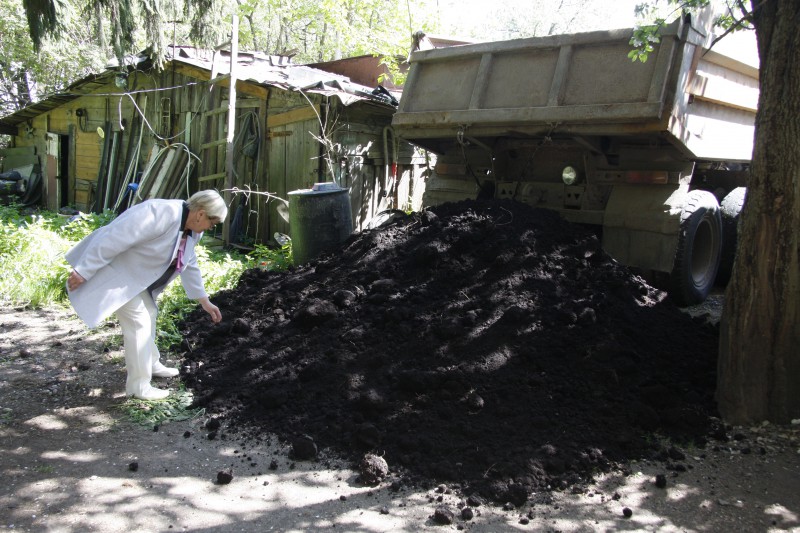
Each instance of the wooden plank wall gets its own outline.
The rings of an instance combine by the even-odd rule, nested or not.
[[[34,146],[38,154],[46,154],[45,131],[68,136],[70,148],[69,202],[84,205],[90,201],[90,190],[97,185],[105,140],[98,135],[97,128],[102,127],[107,137],[118,131],[119,155],[116,177],[121,184],[138,140],[139,126],[143,129],[136,169],[143,172],[152,156],[166,145],[186,145],[195,157],[183,157],[193,161],[194,172],[188,185],[191,192],[204,188],[224,189],[223,179],[199,184],[196,178],[204,125],[201,117],[207,103],[208,87],[202,78],[203,72],[182,68],[172,71],[169,67],[161,73],[133,73],[127,82],[131,97],[122,94],[112,81],[94,92],[51,110],[32,120],[33,136],[28,136],[23,125],[15,139],[15,146]],[[310,188],[315,182],[329,180],[321,158],[322,144],[313,137],[320,133],[320,123],[308,100],[298,93],[247,85],[237,93],[237,132],[241,132],[246,120],[256,119],[260,148],[254,158],[244,152],[238,143],[234,156],[236,187],[245,191],[268,192],[288,200],[289,191]],[[383,128],[391,123],[391,111],[368,104],[341,105],[332,97],[328,124],[335,127],[337,177],[341,185],[350,189],[355,230],[360,230],[377,212],[389,206],[380,194],[385,188]],[[272,242],[274,232],[290,233],[290,228],[278,209],[279,202],[260,195],[236,195],[230,208],[232,217],[241,204],[245,244]],[[399,162],[396,207],[420,209],[425,176],[425,161],[406,144],[401,142],[398,158]],[[323,98],[318,95],[308,95],[318,111],[325,109]],[[171,188],[179,197],[186,197],[186,183],[179,183]],[[219,172],[224,171],[224,157],[221,151],[217,156]],[[113,206],[122,188],[108,200]],[[227,123],[224,112],[219,123]]]
[[[311,188],[319,179],[319,161],[320,145],[311,134],[319,135],[320,125],[316,115],[307,100],[300,95],[292,93],[275,91],[271,94],[268,107],[269,111],[267,122],[266,148],[269,152],[268,177],[264,190],[288,201],[288,193],[295,190]],[[289,234],[291,229],[279,210],[280,202],[275,200],[269,201],[262,197],[259,201],[261,205],[260,213],[266,213],[259,218],[267,225],[259,228],[259,234],[264,236],[266,241],[271,240],[275,232]],[[318,98],[313,98],[313,102],[318,105]]]
[[[387,209],[421,209],[426,163],[424,155],[416,152],[410,144],[398,141],[389,127],[392,113],[388,110],[365,103],[337,108],[338,124],[334,138],[336,145],[341,148],[338,156],[341,165],[340,184],[350,189],[352,214],[355,231],[363,230],[375,215]],[[391,164],[394,159],[397,163],[397,169],[393,180]]]
[[[19,134],[13,139],[16,146],[34,146],[40,157],[43,175],[47,174],[47,160],[45,156],[47,152],[46,133],[51,132],[70,137],[70,149],[68,154],[70,165],[68,182],[69,190],[67,196],[69,203],[84,202],[88,201],[88,192],[82,188],[76,195],[75,186],[77,179],[95,182],[103,143],[97,132],[97,126],[104,126],[107,106],[105,97],[86,96],[75,100],[36,117],[30,122],[33,129],[32,136],[27,134],[27,129],[24,125],[19,128]],[[86,110],[82,117],[77,116],[77,109]]]

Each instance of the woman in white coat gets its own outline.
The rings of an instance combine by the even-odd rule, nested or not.
[[[219,308],[211,302],[205,290],[194,250],[203,233],[226,218],[228,210],[223,199],[215,190],[195,192],[188,201],[152,199],[131,207],[107,225],[97,229],[66,253],[66,260],[73,268],[67,282],[68,295],[77,315],[90,327],[95,327],[111,314],[116,314],[122,330],[127,374],[126,395],[148,400],[165,399],[170,391],[151,387],[151,377],[174,377],[179,370],[162,365],[155,341],[157,308],[155,300],[169,282],[179,276],[188,297],[197,300],[215,324],[222,318]]]

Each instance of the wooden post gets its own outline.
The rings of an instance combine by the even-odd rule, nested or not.
[[[234,14],[232,17],[230,68],[227,139],[225,167],[225,181],[223,196],[226,205],[231,206],[231,190],[234,185],[234,175],[233,166],[236,108],[236,68],[238,61],[238,15]],[[230,244],[230,236],[231,216],[228,216],[223,224],[223,241],[226,246]]]

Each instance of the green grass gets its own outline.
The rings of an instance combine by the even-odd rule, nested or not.
[[[115,365],[124,365],[125,363],[124,352],[120,352],[120,353],[112,355],[107,356],[104,362],[108,364]]]
[[[37,308],[66,302],[65,284],[70,270],[64,259],[64,253],[74,244],[97,228],[111,220],[111,215],[85,215],[74,221],[50,212],[44,211],[27,214],[17,206],[0,206],[0,273],[0,304]]]
[[[101,214],[83,214],[73,220],[47,211],[28,212],[18,206],[0,206],[0,282],[0,305],[20,307],[38,308],[54,305],[69,305],[64,284],[71,270],[64,258],[65,252],[94,230],[110,222],[115,217],[111,211]],[[203,275],[206,290],[211,296],[218,291],[234,288],[243,272],[251,267],[269,270],[284,270],[292,264],[291,242],[277,250],[258,244],[249,256],[238,252],[210,250],[203,240],[196,248],[199,265]],[[157,344],[164,350],[180,342],[181,337],[178,325],[186,316],[198,307],[197,302],[188,299],[178,281],[168,286],[159,299],[158,333]]]
[[[56,470],[54,466],[50,465],[38,465],[34,467],[34,471],[39,473],[46,474],[51,474],[55,473]]]
[[[3,302],[32,307],[40,307],[49,303],[63,301],[64,287],[68,274],[67,266],[63,259],[63,253],[68,249],[70,242],[46,227],[41,219],[35,219],[29,222],[18,225],[6,222],[0,223],[0,268],[3,275],[0,279],[0,297]]]
[[[190,408],[194,397],[190,391],[182,389],[171,393],[165,400],[152,401],[129,398],[118,407],[131,421],[148,426],[156,426],[171,421],[189,420],[203,415],[206,411],[201,408]]]

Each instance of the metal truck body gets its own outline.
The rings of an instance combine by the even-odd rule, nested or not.
[[[721,257],[724,270],[731,252],[722,246],[735,246],[735,228],[752,151],[758,88],[758,70],[753,41],[712,45],[711,25],[701,17],[694,21],[686,17],[666,27],[658,44],[645,63],[630,61],[630,29],[554,36],[468,45],[414,52],[399,108],[391,123],[397,135],[437,154],[435,167],[427,182],[424,202],[427,206],[474,197],[508,198],[559,211],[566,220],[602,228],[603,247],[619,261],[647,272],[666,273],[671,295],[682,305],[703,301],[714,283]],[[728,196],[731,207],[725,221],[719,208]]]

